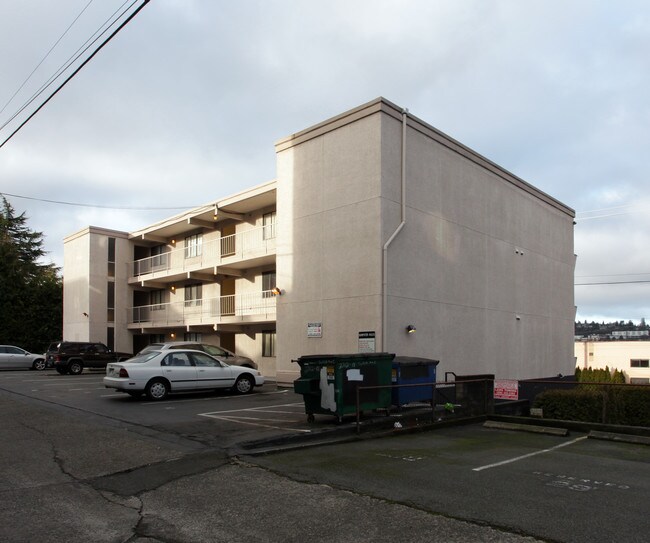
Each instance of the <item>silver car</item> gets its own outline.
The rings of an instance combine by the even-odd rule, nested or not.
[[[229,389],[238,394],[247,394],[252,392],[254,388],[264,385],[264,378],[257,370],[228,364],[201,351],[168,349],[160,351],[153,350],[139,354],[126,361],[107,364],[106,375],[103,380],[104,386],[128,394],[133,397],[138,397],[145,393],[150,400],[164,400],[170,393],[220,389]]]
[[[257,365],[254,361],[247,357],[238,355],[222,347],[204,343],[188,341],[175,341],[177,342],[152,343],[140,351],[138,355],[155,350],[158,351],[173,349],[188,349],[199,350],[207,353],[224,361],[228,364],[257,369]]]
[[[8,345],[0,345],[0,369],[25,369],[42,370],[46,368],[45,354],[34,354],[16,346]]]

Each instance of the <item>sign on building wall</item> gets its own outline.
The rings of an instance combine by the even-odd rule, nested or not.
[[[322,322],[313,323],[311,322],[307,324],[307,338],[322,338]]]
[[[518,400],[518,380],[494,380],[494,399],[513,400]]]
[[[358,353],[372,353],[376,352],[376,335],[375,331],[360,331],[358,334]]]

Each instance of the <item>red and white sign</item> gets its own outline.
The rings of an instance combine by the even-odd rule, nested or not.
[[[494,399],[513,400],[518,400],[518,380],[494,380]]]

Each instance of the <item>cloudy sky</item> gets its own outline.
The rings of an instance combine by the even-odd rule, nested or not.
[[[576,289],[577,319],[613,320],[650,318],[650,273],[650,181],[645,153],[650,152],[650,4],[645,0],[311,0],[153,0],[0,150],[0,189],[18,213],[25,211],[32,229],[44,232],[48,259],[62,266],[63,237],[88,225],[131,231],[186,209],[275,178],[274,141],[382,95],[575,209],[576,282]],[[27,0],[0,4],[0,145],[59,84],[61,79],[28,102],[114,13],[133,12],[144,0]],[[88,56],[85,52],[66,74]]]

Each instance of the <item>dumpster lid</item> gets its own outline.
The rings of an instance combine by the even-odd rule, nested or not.
[[[394,359],[395,355],[394,353],[381,352],[377,353],[361,353],[339,354],[326,354],[304,355],[295,360],[297,363],[309,361],[328,360],[338,361],[345,360],[362,360],[383,359],[387,358]]]
[[[432,365],[436,366],[439,364],[439,360],[435,360],[421,357],[401,356],[396,356],[393,360],[393,365],[405,366],[412,365]]]

